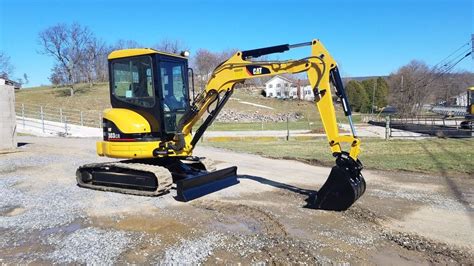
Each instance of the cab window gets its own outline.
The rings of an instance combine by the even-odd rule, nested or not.
[[[153,84],[153,74],[151,57],[147,56],[143,56],[139,57],[129,58],[123,59],[119,59],[112,62],[113,81],[112,92],[115,98],[128,103],[149,108],[155,106],[155,100]]]
[[[184,64],[175,62],[162,62],[160,65],[161,81],[163,98],[164,110],[169,112],[180,111],[184,111],[187,106],[187,87],[185,86],[184,75]]]

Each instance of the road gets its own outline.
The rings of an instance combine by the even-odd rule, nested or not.
[[[366,194],[347,212],[332,212],[305,208],[307,198],[323,184],[331,169],[288,160],[277,160],[205,147],[196,148],[196,155],[208,157],[212,165],[218,168],[234,165],[238,166],[240,184],[187,203],[174,201],[175,191],[159,198],[141,197],[83,189],[75,186],[75,169],[81,164],[109,160],[96,157],[94,139],[18,137],[22,145],[17,152],[0,154],[0,263],[85,263],[100,264],[123,263],[222,263],[317,263],[420,264],[456,262],[473,264],[474,184],[472,177],[435,176],[407,173],[364,171],[368,187]]]

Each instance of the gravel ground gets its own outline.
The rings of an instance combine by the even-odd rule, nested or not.
[[[0,263],[71,264],[151,264],[225,264],[238,262],[243,264],[334,263],[394,264],[403,263],[473,263],[474,183],[472,177],[434,177],[403,173],[364,172],[368,185],[368,192],[349,210],[341,213],[312,210],[304,207],[307,197],[323,183],[330,169],[292,161],[268,159],[255,155],[241,154],[209,148],[198,148],[195,155],[210,157],[205,163],[218,168],[234,165],[239,166],[240,184],[188,203],[174,201],[175,191],[159,198],[141,197],[82,189],[75,185],[75,170],[80,164],[108,160],[94,156],[94,139],[76,139],[19,137],[20,141],[27,143],[15,152],[0,154]]]

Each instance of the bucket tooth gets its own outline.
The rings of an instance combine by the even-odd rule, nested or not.
[[[341,154],[336,161],[336,166],[333,167],[327,180],[318,192],[313,206],[318,209],[337,211],[342,211],[346,210],[363,195],[366,189],[366,183],[361,173],[362,165],[359,161],[355,161],[346,154]]]

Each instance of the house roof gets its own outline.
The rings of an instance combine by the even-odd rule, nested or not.
[[[293,81],[285,77],[278,75],[275,76],[266,82],[265,81],[265,85],[269,83],[274,80],[274,79],[279,78],[288,82],[293,83],[294,83]]]

